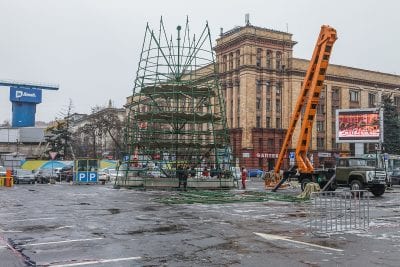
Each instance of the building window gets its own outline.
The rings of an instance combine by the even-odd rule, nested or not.
[[[281,112],[281,102],[278,98],[276,101],[276,112]]]
[[[233,53],[230,53],[229,56],[229,70],[233,70]]]
[[[322,149],[320,148],[324,149],[324,138],[318,137],[317,138],[317,148]]]
[[[274,146],[274,139],[270,138],[268,140],[268,146],[269,148],[273,148]]]
[[[227,70],[227,57],[228,56],[224,55],[222,61],[222,72],[226,72]]]
[[[324,121],[317,121],[316,124],[317,132],[323,132],[324,130]]]
[[[280,95],[282,90],[282,82],[278,82],[276,85],[276,95]]]
[[[276,54],[276,68],[277,70],[281,70],[282,68],[281,63],[282,57],[282,53],[279,51],[277,51]]]
[[[236,50],[236,67],[238,68],[240,65],[240,50]]]
[[[340,100],[340,88],[338,87],[333,87],[332,90],[332,100]]]
[[[240,114],[240,99],[238,96],[237,103],[237,114]]]
[[[262,98],[258,97],[256,99],[256,109],[258,112],[261,108],[261,99]]]
[[[271,128],[271,118],[270,117],[266,117],[266,128]]]
[[[324,86],[320,93],[320,99],[326,98],[325,97],[327,89],[327,85],[324,85]]]
[[[325,105],[323,104],[318,104],[317,109],[317,114],[325,114]]]
[[[260,48],[257,49],[256,60],[256,65],[257,67],[261,67],[261,59],[262,49]]]
[[[262,151],[263,149],[263,138],[259,138],[259,145],[258,143],[259,147],[259,150]]]
[[[266,111],[269,112],[271,111],[271,99],[267,99],[266,102]]]
[[[351,90],[349,92],[350,102],[357,102],[361,101],[359,99],[359,91]]]
[[[373,93],[369,93],[368,96],[368,107],[370,107],[371,108],[376,107],[376,95]]]
[[[281,125],[281,119],[280,118],[276,118],[276,127],[277,129],[281,129],[282,128]]]
[[[256,116],[256,128],[261,128],[261,120],[260,116]]]
[[[260,80],[256,80],[256,94],[260,95],[261,93],[262,85]]]
[[[267,50],[266,53],[266,67],[269,69],[273,68],[272,67],[272,52],[271,50]]]
[[[272,82],[268,81],[266,83],[266,92],[267,96],[271,96],[271,83]]]
[[[238,115],[237,120],[237,128],[240,128],[240,118]]]

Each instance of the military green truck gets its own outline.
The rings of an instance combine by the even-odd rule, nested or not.
[[[350,187],[351,190],[369,190],[375,196],[380,196],[384,194],[388,180],[387,172],[382,168],[377,168],[373,161],[369,159],[353,157],[347,158],[339,158],[337,162],[335,173],[336,175],[334,183],[338,186],[343,186]]]

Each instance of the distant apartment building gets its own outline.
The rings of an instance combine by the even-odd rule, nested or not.
[[[4,161],[7,157],[8,162],[12,157],[17,161],[21,161],[21,158],[38,158],[43,152],[45,148],[45,127],[0,127],[0,165],[6,166]],[[12,166],[7,165],[6,167],[19,166],[19,163],[14,162]]]

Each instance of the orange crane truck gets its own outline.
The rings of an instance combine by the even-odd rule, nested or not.
[[[323,25],[319,34],[316,45],[305,76],[300,93],[293,111],[288,129],[279,155],[274,170],[274,175],[277,182],[272,191],[276,191],[290,176],[295,175],[298,179],[304,189],[305,184],[311,181],[315,181],[323,176],[325,180],[331,180],[335,173],[334,170],[315,170],[307,156],[312,134],[312,129],[318,104],[320,99],[320,95],[323,85],[333,45],[337,38],[336,30],[328,25]],[[291,169],[285,172],[281,178],[280,174],[282,165],[292,139],[297,123],[300,119],[302,115],[302,121],[300,133],[295,152],[295,166]],[[301,113],[304,108],[303,115]]]

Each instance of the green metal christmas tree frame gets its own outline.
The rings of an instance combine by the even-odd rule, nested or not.
[[[135,82],[129,107],[129,111],[125,133],[125,152],[123,166],[125,180],[136,177],[149,178],[153,177],[170,178],[175,178],[178,167],[196,170],[196,178],[204,176],[202,172],[206,167],[211,177],[231,177],[230,170],[232,159],[228,132],[226,123],[225,104],[219,85],[217,68],[214,57],[209,26],[206,24],[199,37],[190,35],[188,19],[184,28],[178,25],[176,39],[167,36],[162,18],[157,32],[153,31],[147,24]]]

